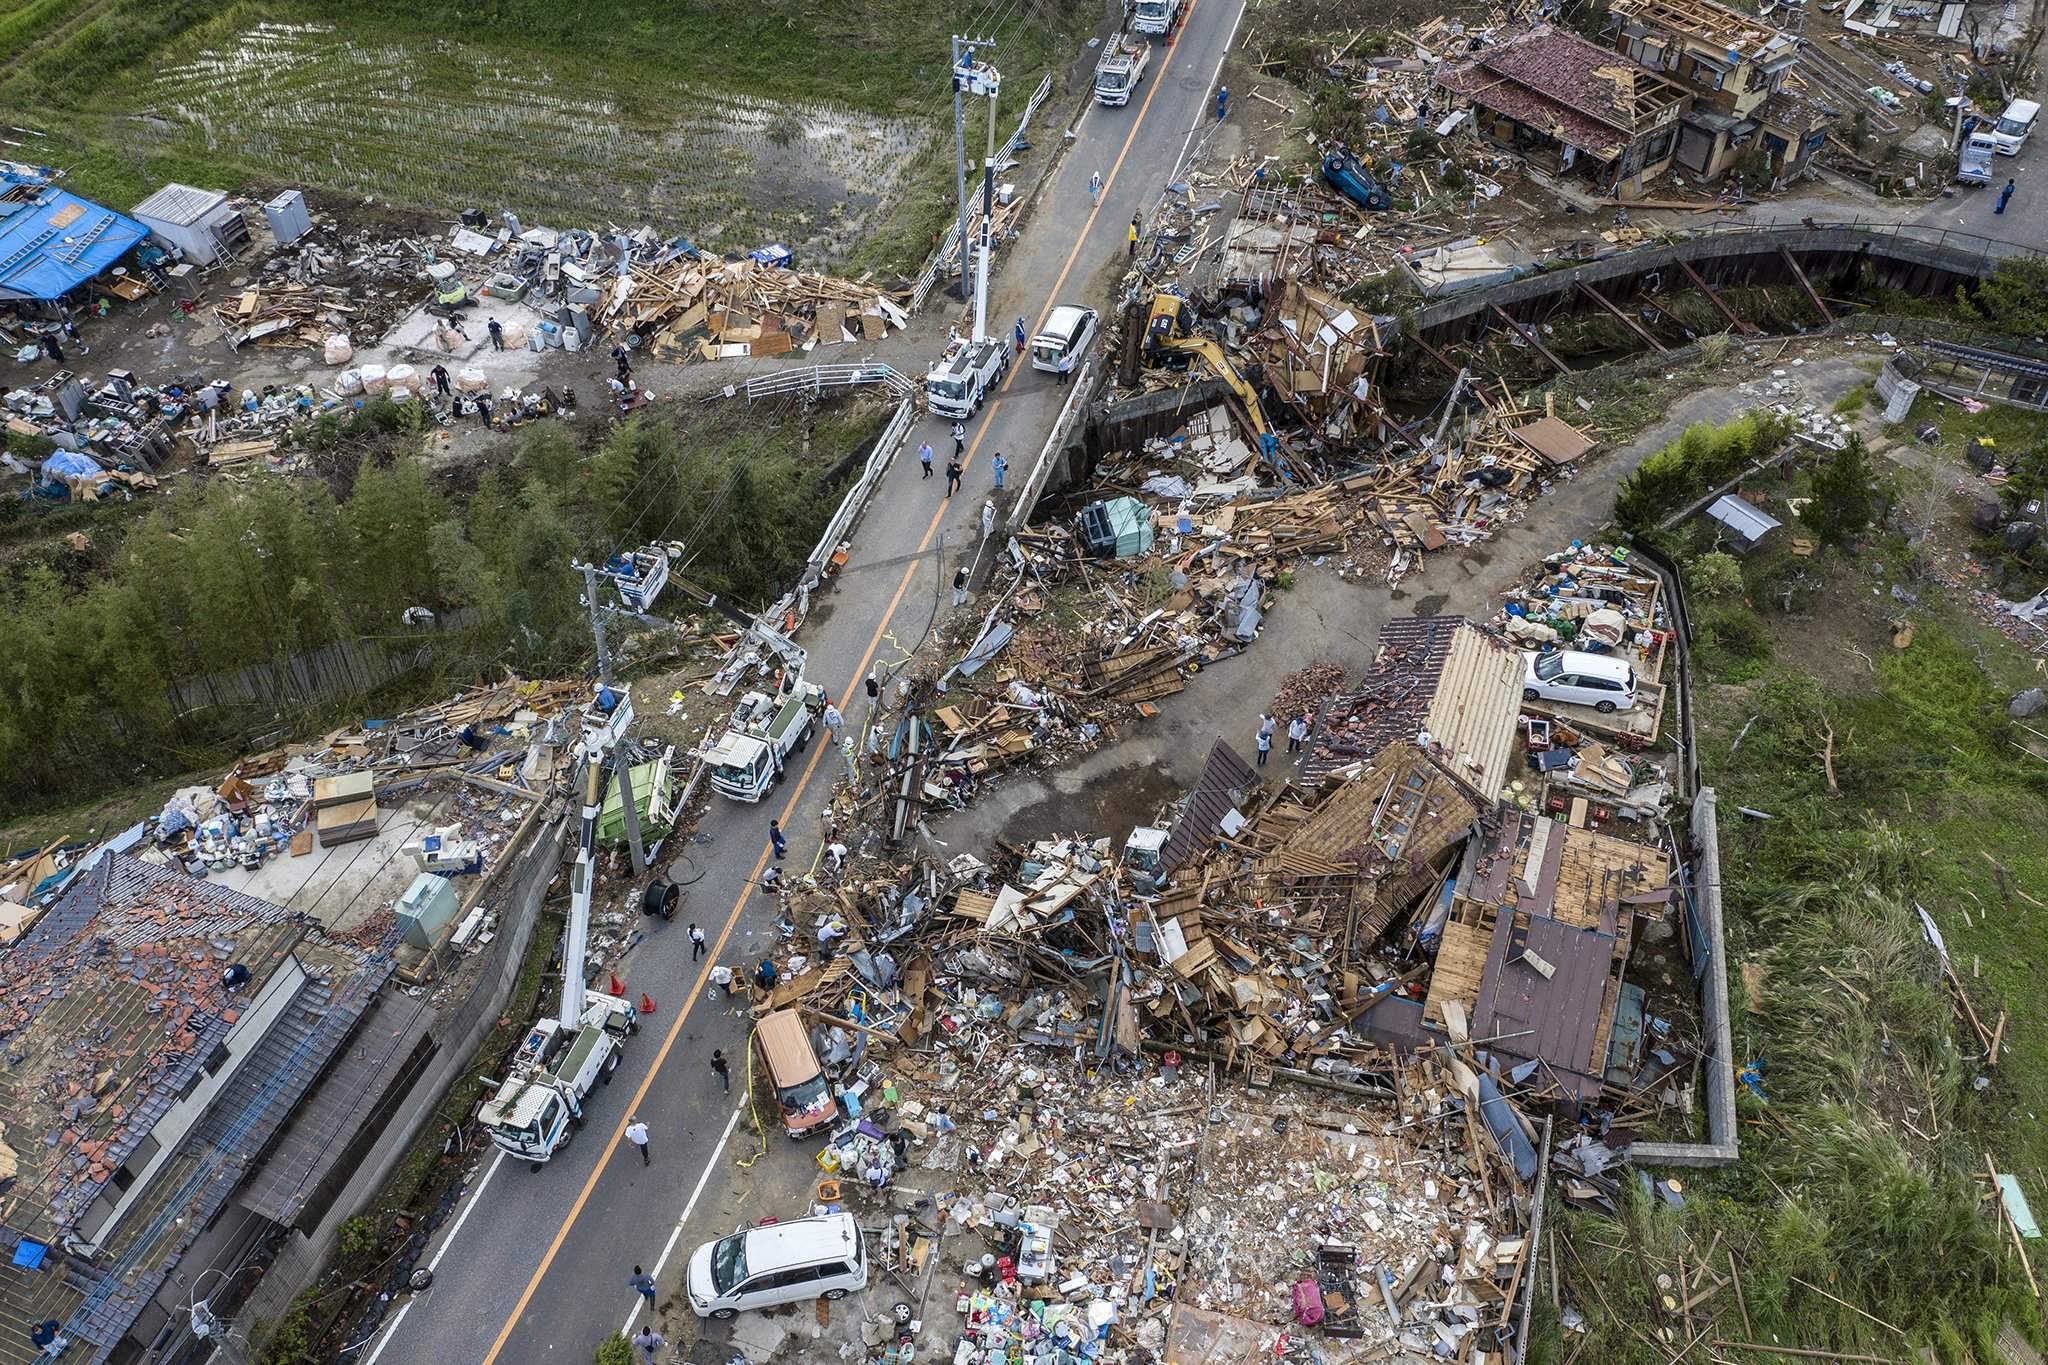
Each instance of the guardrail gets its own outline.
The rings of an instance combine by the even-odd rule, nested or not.
[[[1094,379],[1095,359],[1090,359],[1083,366],[1077,378],[1070,386],[1070,392],[1038,457],[1018,491],[1006,522],[1006,529],[1013,532],[1024,525],[1042,493],[1051,471],[1086,403]]]
[[[932,255],[912,288],[910,303],[911,312],[921,308],[943,272],[947,261],[958,248],[960,237],[960,226],[957,221],[950,225],[946,236]],[[1029,123],[1052,90],[1052,77],[1049,72],[1043,77],[1031,96],[1013,133],[997,150],[995,158],[998,165],[1015,151],[1022,142]],[[971,202],[968,229],[971,233],[980,218],[979,204]]]
[[[728,397],[743,391],[748,401],[794,392],[805,392],[815,396],[827,389],[880,384],[907,398],[915,397],[919,389],[916,383],[888,364],[870,361],[857,364],[819,365],[777,372],[748,379],[742,388],[729,387],[725,392]]]
[[[871,451],[859,477],[844,497],[808,558],[797,585],[765,614],[771,619],[782,620],[794,612],[799,620],[808,613],[809,596],[823,580],[825,567],[839,543],[847,538],[898,450],[902,447],[916,416],[916,404],[907,397],[898,404]]]

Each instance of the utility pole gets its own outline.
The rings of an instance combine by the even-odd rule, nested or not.
[[[584,598],[596,647],[599,687],[606,690],[613,685],[611,660],[605,635],[603,617],[607,609],[600,604],[597,569],[594,565],[572,561],[572,566],[583,574],[585,589]],[[638,876],[647,870],[647,862],[632,785],[630,760],[619,758],[615,747],[609,751],[610,760],[616,772],[634,874]],[[586,808],[593,802],[602,807],[601,771],[585,778]],[[607,756],[586,751],[585,762],[602,765]],[[586,811],[586,821],[594,821],[596,816]],[[622,732],[617,739],[624,742]]]
[[[964,144],[965,128],[963,94],[982,92],[969,89],[974,83],[975,54],[978,49],[994,47],[993,40],[967,38],[954,34],[952,38],[952,63],[949,74],[952,88],[956,141],[956,188],[959,208],[958,231],[961,296],[963,300],[969,298],[972,278],[970,262],[971,250],[968,232],[969,205]]]

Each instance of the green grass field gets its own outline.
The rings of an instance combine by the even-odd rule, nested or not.
[[[9,155],[70,169],[76,188],[125,209],[167,179],[229,189],[253,181],[311,184],[452,215],[462,207],[509,208],[529,221],[568,226],[650,223],[726,251],[783,239],[812,260],[902,272],[917,265],[946,219],[951,156],[948,34],[976,13],[871,0],[830,8],[780,0],[706,0],[670,15],[607,0],[569,7],[519,0],[480,4],[362,0],[339,6],[272,0],[19,0],[0,10],[0,117],[31,131]],[[1006,83],[998,124],[1011,127],[1026,95],[1097,12],[1076,0],[988,7]]]

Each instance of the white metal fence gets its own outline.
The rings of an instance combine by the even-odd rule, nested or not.
[[[945,238],[929,260],[912,289],[910,305],[912,311],[920,309],[945,270],[947,262],[958,249],[961,228],[956,220],[949,228]],[[1028,101],[1017,126],[1007,141],[998,148],[995,158],[998,164],[1011,155],[1023,141],[1027,127],[1052,90],[1052,76],[1048,73],[1041,80]],[[980,208],[977,202],[970,204],[968,229],[971,234],[980,221]]]
[[[741,391],[749,401],[794,392],[806,392],[816,396],[825,390],[879,384],[907,398],[917,395],[919,385],[891,366],[877,361],[857,364],[815,365],[799,369],[784,370],[748,379],[742,389],[730,388],[725,392],[730,396]]]

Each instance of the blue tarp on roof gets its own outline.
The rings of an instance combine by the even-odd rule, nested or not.
[[[0,221],[0,299],[54,299],[98,276],[147,235],[149,230],[135,220],[54,187],[44,192],[36,202]]]

